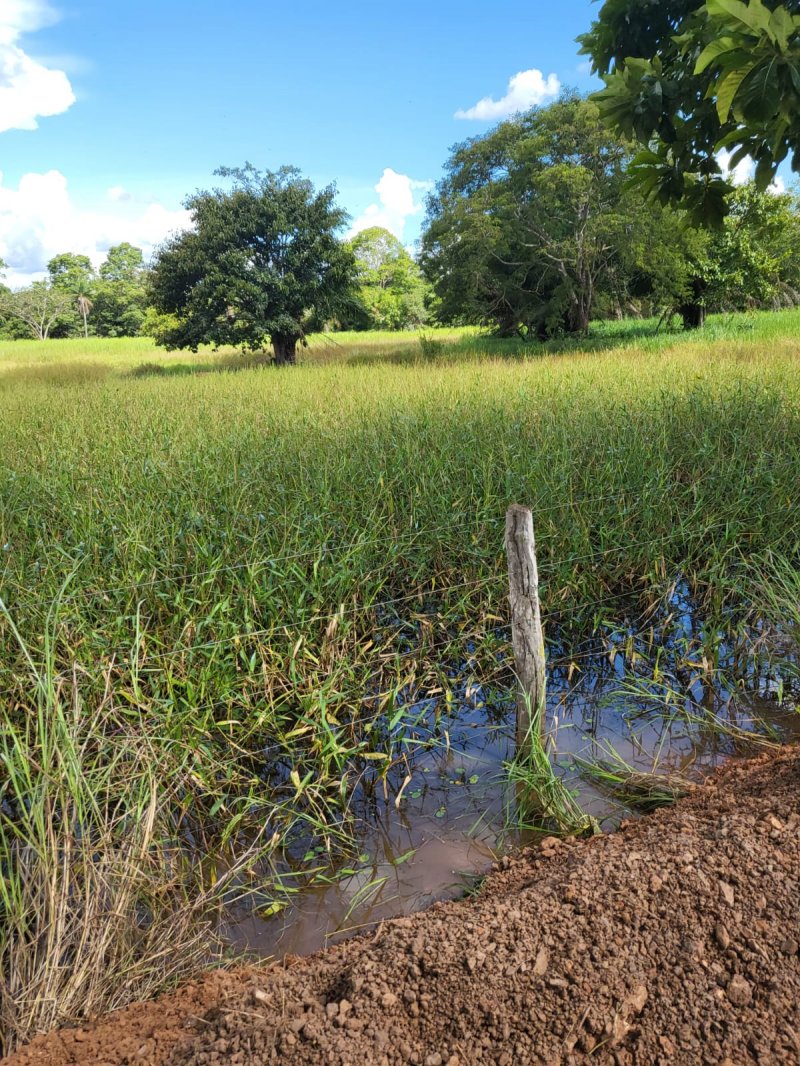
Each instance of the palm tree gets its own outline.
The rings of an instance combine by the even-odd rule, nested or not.
[[[94,305],[89,298],[82,294],[77,297],[77,304],[79,312],[82,314],[84,325],[84,335],[88,340],[88,315]]]

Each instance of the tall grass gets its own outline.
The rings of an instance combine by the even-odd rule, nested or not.
[[[334,853],[347,845],[360,800],[385,783],[403,754],[403,739],[422,698],[453,703],[454,662],[509,689],[504,533],[505,510],[512,501],[533,506],[547,638],[561,653],[601,627],[624,627],[681,582],[706,633],[741,634],[764,609],[753,605],[754,568],[772,553],[793,573],[800,551],[797,508],[800,443],[797,313],[716,322],[704,336],[640,338],[606,326],[591,354],[543,351],[535,346],[453,335],[426,361],[417,338],[343,341],[339,352],[309,350],[306,365],[285,372],[256,366],[237,373],[130,374],[142,361],[218,370],[228,355],[155,355],[143,345],[72,347],[59,364],[56,342],[38,359],[46,375],[12,376],[25,360],[0,349],[0,598],[0,702],[5,743],[0,770],[0,862],[11,875],[0,952],[7,1043],[75,1014],[80,994],[66,970],[85,975],[98,960],[80,933],[124,914],[125,932],[107,933],[123,953],[94,987],[111,1005],[148,990],[146,972],[129,983],[130,957],[148,958],[163,914],[185,913],[187,944],[215,899],[204,874],[236,868],[230,887],[255,892],[267,906],[285,878],[300,875],[311,834]],[[71,360],[112,366],[104,378],[56,388],[47,374],[68,374]],[[65,929],[64,974],[47,975],[38,946]],[[246,876],[237,859],[270,844]],[[155,954],[153,987],[171,975]],[[46,986],[56,1005],[33,1016]],[[101,858],[97,870],[85,870],[88,847]]]
[[[176,784],[163,752],[147,733],[117,732],[106,714],[84,715],[80,703],[72,704],[68,688],[61,684],[24,725],[2,711],[0,747],[3,769],[0,845],[4,875],[0,882],[0,1051],[7,1052],[38,1033],[150,995],[191,972],[214,955],[214,939],[208,916],[215,893],[208,891],[198,870],[181,858],[170,808]]]

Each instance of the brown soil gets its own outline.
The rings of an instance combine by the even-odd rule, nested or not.
[[[575,844],[553,841],[502,865],[487,880],[480,895],[460,902],[435,904],[428,912],[382,924],[373,936],[344,943],[327,952],[274,967],[215,974],[153,1004],[138,1005],[104,1018],[92,1027],[41,1037],[9,1060],[9,1066],[62,1066],[66,1064],[287,1064],[526,1064],[699,1064],[800,1063],[800,751],[796,750],[727,768],[673,809],[663,810],[614,834]]]

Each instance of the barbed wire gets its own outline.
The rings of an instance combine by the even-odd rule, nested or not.
[[[315,557],[320,557],[337,552],[345,555],[367,547],[373,547],[390,541],[398,545],[398,533],[388,532],[380,537],[365,539],[355,539],[343,545],[321,545],[295,552],[195,571],[181,573],[180,563],[170,568],[170,573],[163,573],[156,577],[96,590],[92,595],[102,597],[122,592],[142,589],[173,581],[175,573],[179,573],[183,583],[189,583],[207,577],[215,577],[220,574],[252,569],[258,570],[273,569],[280,564]],[[543,506],[538,503],[532,505],[535,520],[542,516],[564,510],[587,506],[620,498],[635,491],[642,492],[641,485],[623,486],[611,493],[576,500],[573,495],[566,496],[557,503]],[[452,531],[459,523],[448,523],[432,528],[419,527],[408,531],[409,544],[423,536],[429,536]],[[69,602],[87,595],[86,590],[63,597],[60,602]],[[786,465],[797,466],[800,462],[800,458],[787,460]],[[585,465],[576,464],[572,469],[585,469]],[[547,543],[547,537],[540,537],[540,543]],[[25,588],[19,582],[15,582],[15,588]],[[496,525],[498,532],[502,527],[499,519]],[[82,560],[77,558],[74,562],[78,566]]]
[[[395,546],[403,546],[406,542],[396,533],[387,532],[379,537],[353,540],[344,544],[321,544],[314,548],[290,553],[195,571],[179,573],[179,565],[168,568],[169,572],[153,578],[108,587],[96,590],[93,595],[100,597],[127,591],[135,591],[173,581],[176,573],[186,583],[207,577],[249,569],[271,569],[280,564],[315,557],[323,557],[337,552],[345,556],[367,547],[373,547],[390,542]],[[569,507],[582,506],[618,499],[634,489],[624,488],[613,493],[592,497],[588,499],[563,501],[546,508],[535,505],[533,509],[537,518]],[[434,528],[421,527],[407,530],[408,544],[412,544],[420,537],[452,532],[459,524],[451,522]],[[70,602],[87,595],[86,590],[61,597],[61,602]],[[16,582],[15,586],[19,588],[28,587]],[[80,564],[81,559],[75,559],[73,563]],[[473,535],[477,536],[480,531],[476,529]],[[499,553],[503,546],[498,546]]]

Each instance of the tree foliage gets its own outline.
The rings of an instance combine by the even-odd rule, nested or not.
[[[560,331],[585,331],[599,300],[617,297],[624,291],[625,250],[642,227],[650,224],[640,198],[625,192],[626,170],[631,145],[605,128],[595,103],[568,94],[552,105],[534,109],[454,148],[445,176],[429,199],[426,229],[423,238],[423,266],[441,301],[441,313],[447,321],[491,322],[502,334],[531,330],[541,337]]]
[[[790,155],[792,168],[800,171],[800,6],[796,0],[709,0],[701,6],[694,0],[606,0],[590,30],[579,39],[584,53],[591,56],[594,70],[602,75],[606,87],[594,96],[605,120],[621,135],[635,138],[644,146],[634,162],[633,171],[641,187],[664,203],[682,204],[697,222],[720,225],[728,209],[732,185],[723,175],[717,154],[723,149],[732,150],[732,166],[749,155],[755,162],[757,187],[763,191],[774,178],[778,166]]]
[[[109,249],[106,259],[100,266],[98,279],[93,287],[93,302],[92,315],[98,335],[111,337],[132,336],[140,333],[144,323],[148,300],[147,275],[141,250],[126,241]]]
[[[164,329],[158,339],[167,347],[196,349],[200,344],[229,345],[256,351],[271,340],[277,363],[294,363],[297,343],[303,339],[310,321],[330,318],[351,304],[355,265],[353,254],[336,236],[346,221],[346,213],[336,204],[333,186],[318,191],[293,167],[261,172],[249,164],[239,169],[221,168],[216,175],[231,180],[231,188],[197,192],[185,202],[192,216],[193,228],[167,241],[159,251],[152,272],[150,293],[157,312],[177,316],[177,323]]]
[[[423,265],[439,295],[444,321],[490,323],[502,334],[531,331],[538,336],[587,330],[590,318],[677,311],[687,328],[701,327],[709,311],[796,304],[800,287],[800,221],[795,197],[760,191],[754,183],[729,192],[730,214],[716,231],[694,225],[686,210],[654,202],[629,182],[632,144],[606,129],[595,102],[569,95],[551,106],[535,109],[455,148],[445,177],[429,201],[428,227],[423,237]]]
[[[54,286],[71,294],[76,298],[82,294],[89,294],[95,279],[95,272],[91,261],[87,255],[69,253],[61,253],[50,260],[47,265],[47,269],[51,282]]]
[[[24,324],[37,339],[46,340],[51,336],[54,327],[59,320],[69,313],[73,304],[72,294],[66,289],[53,284],[50,279],[35,282],[28,287],[15,291],[0,292],[0,313],[18,320]]]
[[[359,303],[341,323],[346,326],[359,329],[399,330],[417,327],[425,323],[427,318],[426,299],[428,288],[419,267],[400,241],[389,231],[380,227],[371,227],[357,234],[349,243],[356,262]]]
[[[711,310],[739,310],[750,308],[794,306],[800,301],[800,220],[795,196],[762,192],[753,182],[735,189],[729,197],[729,213],[722,228],[710,233],[698,271],[703,277],[707,304]]]

